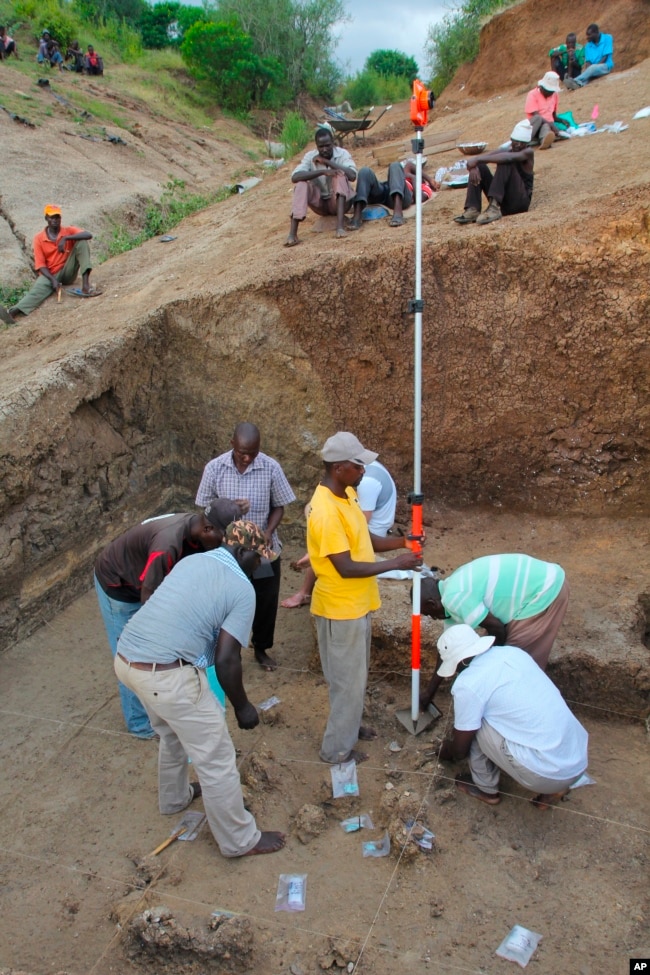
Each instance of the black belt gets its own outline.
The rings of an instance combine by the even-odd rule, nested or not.
[[[181,659],[180,658],[170,663],[156,663],[133,661],[127,659],[118,651],[117,655],[121,660],[134,669],[146,671],[165,671],[175,669],[190,664],[189,662]]]

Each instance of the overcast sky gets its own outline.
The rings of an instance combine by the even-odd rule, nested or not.
[[[430,0],[426,2],[415,0],[346,0],[346,8],[351,19],[348,23],[341,24],[334,32],[341,37],[335,55],[347,72],[354,73],[361,70],[369,54],[378,49],[397,50],[415,59],[422,76],[427,76],[423,47],[429,25],[438,22],[456,6],[452,0]]]
[[[425,65],[423,46],[429,25],[440,21],[446,13],[452,12],[459,4],[454,0],[392,0],[343,0],[351,20],[338,26],[333,32],[341,38],[334,54],[346,73],[353,74],[363,69],[366,58],[374,51],[382,49],[397,50],[415,59],[423,80],[429,80]],[[181,0],[189,5],[202,6],[202,0]]]

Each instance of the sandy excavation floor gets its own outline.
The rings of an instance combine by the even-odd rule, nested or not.
[[[88,591],[52,622],[5,654],[0,717],[3,775],[0,796],[4,833],[1,845],[0,968],[38,973],[194,973],[255,971],[263,975],[348,971],[495,975],[513,970],[493,952],[516,922],[544,936],[529,966],[530,972],[628,975],[628,958],[650,956],[648,884],[650,787],[648,776],[648,734],[642,721],[628,722],[598,709],[575,706],[591,735],[589,772],[597,784],[579,789],[551,813],[535,810],[512,780],[502,782],[507,797],[494,809],[455,793],[451,781],[458,768],[437,766],[434,739],[446,728],[450,697],[440,694],[443,719],[419,738],[408,735],[394,717],[394,708],[409,706],[409,682],[373,669],[368,696],[368,718],[381,736],[367,747],[371,759],[359,768],[360,797],[332,801],[329,771],[316,757],[326,711],[326,687],[314,664],[314,645],[307,609],[281,611],[275,649],[282,666],[273,676],[262,673],[245,653],[245,679],[251,700],[258,704],[274,693],[282,701],[254,732],[232,729],[250,804],[263,828],[282,828],[290,834],[285,850],[276,855],[229,862],[221,858],[206,827],[195,842],[171,845],[142,874],[135,865],[167,836],[179,817],[163,818],[157,813],[156,743],[136,741],[123,732],[116,690],[94,594]],[[515,525],[463,514],[447,524],[466,527],[463,541],[449,530],[444,545],[450,564],[458,564],[457,547],[476,555],[520,542],[522,532],[536,531],[542,553],[560,528],[552,523]],[[134,946],[128,934],[132,916],[164,904],[177,923],[176,936],[191,927],[194,951],[159,949],[150,956]],[[434,851],[427,854],[395,841],[387,859],[362,859],[361,839],[379,839],[398,813],[416,816],[436,834]],[[273,912],[280,873],[307,873],[307,902],[304,914]],[[581,627],[592,586],[586,573],[576,584],[560,653]],[[631,526],[627,542],[620,525],[608,542],[608,562],[615,572],[630,554],[638,558],[638,526]],[[605,539],[571,525],[573,576],[580,576],[580,547],[602,549]],[[346,835],[338,821],[359,812],[370,813],[376,830]],[[407,606],[406,583],[382,583],[387,608]],[[294,590],[298,578],[287,565],[301,550],[287,545],[282,595]],[[240,917],[209,933],[210,914],[219,908]],[[221,962],[204,954],[215,935],[226,940]]]

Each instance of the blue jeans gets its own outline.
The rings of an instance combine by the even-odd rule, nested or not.
[[[604,64],[593,64],[582,71],[583,72],[574,79],[576,83],[581,87],[585,86],[590,81],[608,74],[611,70]]]
[[[128,621],[141,607],[141,603],[128,603],[110,598],[104,591],[95,576],[94,582],[100,610],[104,622],[113,658],[117,653],[117,645],[119,637]],[[146,711],[136,694],[118,681],[121,706],[127,729],[133,735],[142,738],[151,738],[155,734]]]

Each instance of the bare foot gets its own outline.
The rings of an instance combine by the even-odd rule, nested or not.
[[[308,605],[311,601],[311,595],[304,593],[298,592],[282,601],[280,605],[285,608],[298,608],[304,605]]]
[[[539,794],[531,800],[532,804],[537,808],[541,810],[546,810],[550,809],[552,805],[562,800],[566,796],[568,795],[569,789],[552,794]]]
[[[257,844],[250,850],[241,856],[247,856],[272,853],[277,852],[285,846],[286,841],[286,837],[284,833],[277,831],[263,831]]]
[[[355,231],[360,230],[362,225],[361,220],[353,220],[348,221],[347,229],[351,231]]]
[[[278,665],[271,657],[267,655],[265,651],[259,651],[255,650],[255,658],[260,667],[266,671],[271,672],[276,670]]]
[[[398,215],[394,215],[389,223],[389,227],[396,227],[404,225],[404,218]]]
[[[336,233],[335,235],[337,239],[339,239],[347,237],[347,231],[343,228],[337,228]]]
[[[295,236],[290,234],[285,242],[284,247],[292,247],[297,245],[302,242]]]

